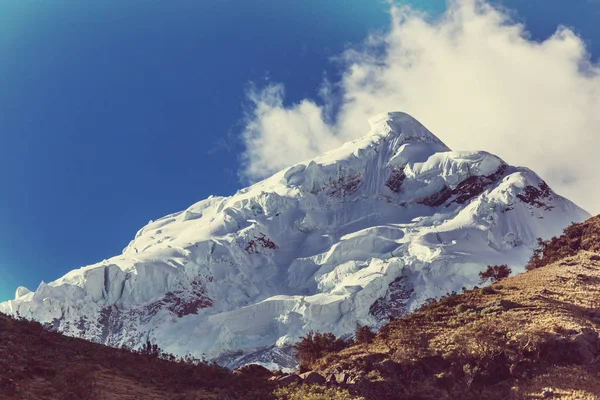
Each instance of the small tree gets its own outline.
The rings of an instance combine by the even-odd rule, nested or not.
[[[355,334],[355,338],[358,343],[364,344],[371,343],[375,337],[377,335],[369,328],[370,327],[366,325],[364,326],[359,326],[356,331]]]
[[[512,270],[505,264],[501,265],[496,265],[487,267],[486,271],[479,273],[480,279],[480,284],[483,284],[489,280],[493,283],[497,282],[507,277],[511,274]]]
[[[544,265],[544,257],[547,256],[546,252],[549,246],[550,241],[545,241],[541,238],[537,238],[538,247],[534,250],[532,255],[527,265],[526,266],[526,270],[530,271],[534,269],[538,268]]]
[[[300,364],[300,370],[306,370],[314,362],[325,354],[342,350],[349,345],[342,339],[337,337],[331,333],[322,333],[311,331],[305,336],[300,338],[301,340],[294,345],[296,352],[296,357]]]
[[[147,340],[146,344],[142,346],[142,347],[139,351],[140,354],[149,356],[153,358],[158,358],[161,356],[162,352],[160,348],[159,348],[157,344],[152,344],[150,340]]]

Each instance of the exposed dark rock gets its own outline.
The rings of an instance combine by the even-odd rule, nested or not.
[[[101,337],[100,339],[102,344],[111,345],[111,334],[120,333],[123,328],[123,319],[122,314],[119,309],[115,306],[110,306],[102,309],[98,321],[100,325],[101,329]]]
[[[399,364],[389,359],[386,359],[375,365],[375,368],[389,375],[395,375],[400,371],[400,367]]]
[[[542,208],[548,211],[554,207],[545,203],[544,200],[549,200],[552,198],[551,191],[548,185],[543,181],[542,181],[538,187],[530,186],[525,187],[524,191],[516,196],[525,203],[529,204],[538,208]]]
[[[300,378],[302,378],[303,382],[309,384],[322,384],[326,383],[326,379],[320,374],[316,372],[312,371],[301,374],[300,373]]]
[[[590,362],[596,358],[599,354],[600,350],[600,340],[597,333],[591,329],[585,328],[582,332],[575,337],[572,342],[575,350],[580,358],[581,362],[586,363]]]
[[[442,205],[446,203],[452,196],[452,190],[446,186],[442,190],[418,202],[418,203],[426,205],[432,207],[437,207]]]
[[[422,358],[421,363],[424,370],[428,373],[433,374],[437,372],[450,367],[450,363],[445,359],[441,356],[427,356]]]
[[[325,190],[327,195],[333,197],[338,197],[340,198],[353,193],[359,188],[363,180],[362,174],[350,174],[348,175],[340,175],[335,179],[330,181],[322,187],[318,187],[312,190],[311,193],[316,195],[318,193]]]
[[[521,305],[511,301],[502,299],[497,301],[486,307],[480,310],[484,314],[507,311],[508,310],[521,307]]]
[[[401,191],[401,187],[404,180],[405,180],[406,176],[403,171],[394,171],[393,175],[390,178],[386,183],[385,185],[391,190],[396,193],[398,193]]]
[[[531,378],[532,374],[532,362],[529,360],[520,360],[510,365],[509,370],[512,377],[517,378],[527,378],[525,379]]]
[[[397,318],[406,314],[408,310],[406,304],[408,300],[414,291],[415,290],[404,282],[405,278],[401,276],[396,278],[393,282],[390,283],[385,296],[380,298],[373,303],[370,308],[370,314],[376,317],[380,320],[386,320],[392,318]]]
[[[234,373],[249,376],[260,378],[264,378],[265,379],[273,376],[273,372],[263,366],[256,364],[250,364],[238,368],[233,371]]]
[[[375,354],[370,354],[362,358],[362,362],[363,361],[368,364],[371,364],[379,362],[385,359],[386,355],[385,354],[377,353],[373,353]]]
[[[465,364],[464,368],[463,368],[468,386],[472,388],[481,388],[481,387],[493,385],[507,379],[511,376],[509,365],[509,361],[505,354],[501,353],[490,359],[486,360],[484,365],[477,365]]]
[[[443,189],[427,198],[420,200],[419,203],[432,207],[437,207],[443,205],[449,206],[454,203],[459,204],[464,204],[483,193],[489,185],[499,180],[504,174],[507,168],[507,165],[502,165],[492,174],[485,176],[472,176],[459,183],[453,190],[446,186]]]
[[[176,290],[165,294],[163,298],[145,307],[149,315],[150,316],[154,316],[162,309],[167,309],[180,318],[187,315],[193,314],[197,314],[198,310],[210,307],[213,305],[213,301],[205,295],[205,289],[203,283],[198,279],[190,283],[190,290]]]
[[[350,195],[356,191],[362,182],[362,177],[359,175],[355,175],[346,177],[341,175],[337,181],[331,182],[327,192],[328,195],[334,197],[342,197],[346,195]]]
[[[453,203],[464,204],[468,202],[468,201],[484,192],[489,185],[497,181],[504,173],[506,171],[507,165],[502,165],[497,171],[490,175],[486,176],[473,176],[460,183],[452,192],[453,200],[448,205]]]
[[[251,254],[259,253],[261,249],[270,249],[275,250],[279,247],[269,238],[266,235],[262,234],[261,235],[249,241],[247,245],[244,250],[248,253]]]

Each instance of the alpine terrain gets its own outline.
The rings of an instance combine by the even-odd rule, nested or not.
[[[522,272],[540,237],[546,239],[561,233],[569,224],[587,219],[589,214],[566,199],[554,193],[544,181],[528,168],[511,166],[488,152],[455,152],[411,116],[398,112],[385,114],[371,120],[371,131],[364,137],[314,159],[294,165],[229,197],[208,197],[185,210],[151,222],[140,230],[119,256],[72,271],[52,283],[41,283],[34,292],[20,286],[14,300],[0,304],[1,313],[34,319],[65,334],[116,347],[124,345],[138,349],[149,340],[170,354],[213,358],[231,367],[256,361],[268,367],[294,367],[295,361],[286,349],[311,330],[342,336],[353,333],[360,324],[378,327],[423,305],[427,300],[475,286],[487,265],[506,264],[515,272]]]
[[[562,235],[540,243],[526,267],[527,272],[505,278],[494,276],[491,285],[444,296],[382,326],[376,335],[366,327],[357,328],[355,337],[344,341],[328,333],[308,334],[296,344],[299,371],[291,374],[269,370],[259,365],[247,365],[233,370],[188,357],[178,359],[148,344],[140,351],[113,348],[56,333],[35,321],[0,315],[0,398],[20,400],[129,400],[134,399],[163,400],[439,400],[518,400],[545,399],[597,400],[600,396],[600,215],[567,227]]]

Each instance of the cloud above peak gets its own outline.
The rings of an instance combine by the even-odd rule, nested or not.
[[[600,148],[600,65],[591,62],[582,39],[565,27],[558,27],[554,34],[541,42],[531,40],[524,26],[514,21],[508,11],[496,8],[481,0],[453,0],[442,18],[430,22],[423,14],[406,7],[391,6],[391,24],[388,31],[370,36],[360,49],[351,49],[339,56],[344,69],[341,82],[325,82],[319,100],[305,99],[291,106],[284,106],[284,85],[277,84],[249,91],[251,106],[243,135],[246,147],[243,166],[245,175],[251,179],[264,177],[296,162],[311,158],[367,133],[369,129],[368,119],[382,112],[401,110],[414,116],[451,148],[457,150],[485,150],[496,154],[512,164],[530,167],[547,180],[554,189],[593,213],[600,212]]]

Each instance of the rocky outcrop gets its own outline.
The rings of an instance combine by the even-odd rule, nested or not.
[[[273,372],[261,365],[255,364],[250,364],[237,368],[232,372],[236,374],[252,377],[259,379],[267,379],[273,376]]]

